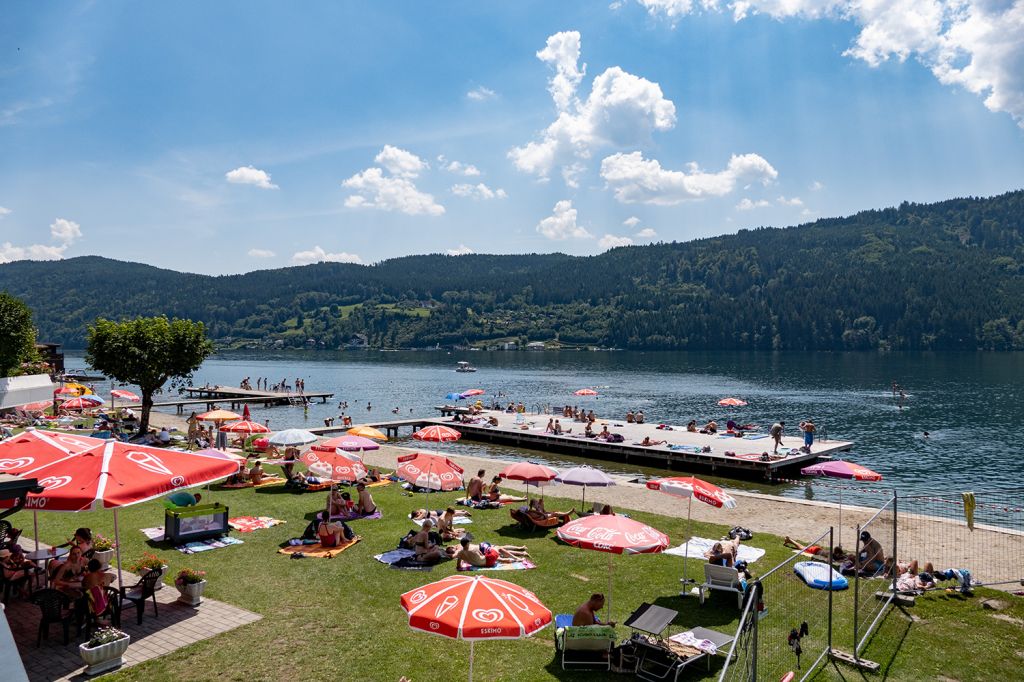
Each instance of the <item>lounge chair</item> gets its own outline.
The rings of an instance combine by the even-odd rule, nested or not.
[[[540,519],[530,514],[527,507],[521,506],[514,509],[510,509],[510,516],[525,530],[547,529],[559,527],[571,520],[570,514],[554,514],[544,519]]]
[[[561,654],[561,663],[563,670],[574,668],[591,668],[609,671],[611,667],[610,652],[617,639],[614,627],[606,625],[572,626],[572,614],[558,614],[555,619],[555,650]]]
[[[738,572],[735,568],[712,564],[704,563],[705,583],[698,585],[700,604],[703,605],[707,594],[711,589],[736,593],[738,606],[742,610],[745,590],[740,580]]]

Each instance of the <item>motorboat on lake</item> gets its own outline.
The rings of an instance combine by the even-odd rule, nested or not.
[[[457,372],[464,373],[471,372],[475,372],[478,370],[471,366],[469,362],[463,361],[459,361],[455,370]]]

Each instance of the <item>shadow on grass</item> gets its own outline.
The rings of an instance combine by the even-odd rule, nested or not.
[[[731,595],[723,595],[722,601],[716,600],[712,594],[701,607],[698,596],[682,596],[677,594],[655,598],[652,604],[676,611],[680,614],[674,619],[672,625],[688,628],[700,626],[716,629],[729,633],[735,630],[740,613],[736,607],[736,599]]]

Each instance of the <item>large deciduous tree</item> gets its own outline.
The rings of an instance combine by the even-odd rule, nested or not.
[[[4,292],[0,292],[0,377],[18,374],[22,363],[33,361],[36,357],[35,340],[35,332],[29,307],[19,299]]]
[[[169,320],[164,316],[116,322],[100,318],[88,329],[86,359],[93,368],[118,381],[138,385],[142,399],[142,413],[140,421],[140,433],[148,429],[154,393],[170,380],[173,386],[189,380],[194,372],[213,351],[213,343],[207,338],[204,323],[177,319]]]

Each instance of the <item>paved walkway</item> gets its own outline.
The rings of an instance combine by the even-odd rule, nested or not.
[[[178,592],[172,585],[166,585],[157,594],[159,616],[154,618],[152,600],[148,601],[141,627],[137,625],[136,612],[130,601],[122,614],[121,629],[131,635],[131,642],[123,660],[126,668],[258,620],[260,615],[220,602],[204,598],[200,606],[192,607],[177,603]],[[18,597],[12,596],[7,606],[6,615],[30,681],[85,680],[84,666],[77,648],[84,640],[84,635],[77,637],[73,625],[68,645],[62,645],[62,627],[58,624],[51,625],[48,640],[44,639],[40,647],[36,646],[40,617],[39,608]],[[125,584],[134,584],[135,576],[125,573]]]

